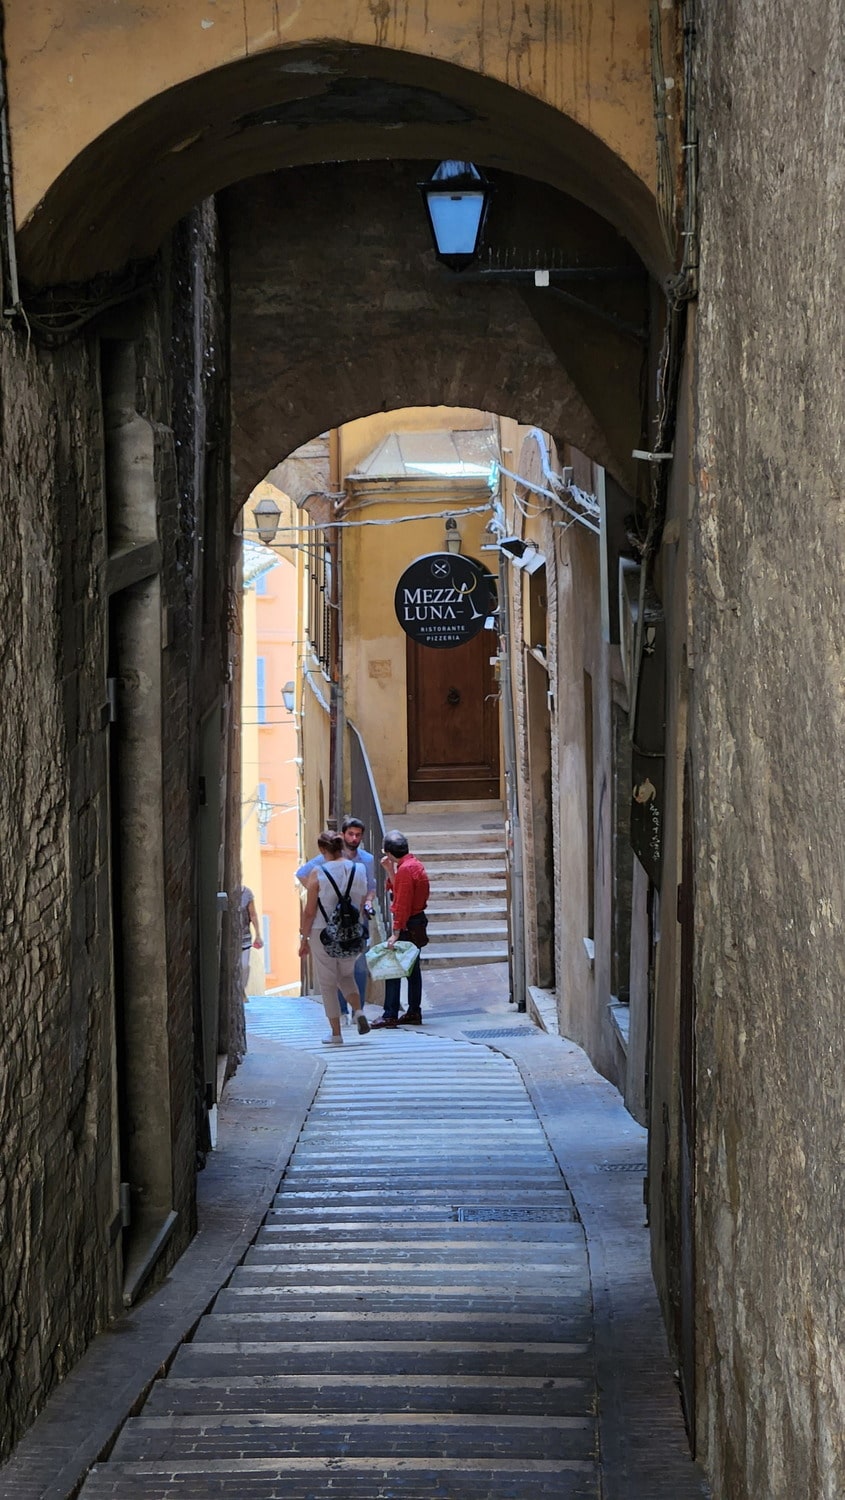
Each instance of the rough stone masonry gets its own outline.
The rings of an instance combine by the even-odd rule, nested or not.
[[[841,3],[824,0],[797,13],[788,0],[731,0],[703,10],[699,74],[702,222],[692,616],[695,634],[692,731],[697,777],[697,972],[699,1035],[699,1304],[705,1369],[702,1434],[716,1494],[733,1497],[837,1497],[845,1493],[845,1375],[842,1335],[845,1240],[842,1233],[843,1057],[845,800],[842,777],[845,610],[842,482],[845,421],[842,201],[845,184],[845,70]]]

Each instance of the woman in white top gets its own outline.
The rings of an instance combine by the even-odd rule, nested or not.
[[[353,1012],[359,1033],[365,1034],[370,1030],[353,975],[358,951],[336,957],[331,956],[319,939],[319,934],[334,911],[338,901],[337,887],[342,895],[346,894],[350,874],[349,900],[360,911],[366,899],[368,878],[363,864],[343,858],[344,844],[340,834],[324,831],[316,841],[326,863],[314,868],[305,882],[306,899],[300,925],[300,957],[311,955],[325,1010],[331,1029],[330,1034],[323,1039],[324,1045],[342,1045],[338,991],[343,994]]]

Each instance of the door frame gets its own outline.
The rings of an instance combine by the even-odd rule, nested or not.
[[[419,766],[412,767],[412,756],[416,756],[421,695],[419,689],[420,676],[429,656],[438,659],[438,667],[446,667],[452,650],[461,650],[461,647],[437,649],[421,645],[410,636],[406,636],[407,789],[409,801],[433,801],[498,799],[501,795],[500,737],[497,686],[494,673],[483,653],[485,631],[481,632],[465,645],[479,643],[477,647],[482,653],[482,665],[485,675],[481,685],[482,759],[462,765],[443,763],[440,777],[419,775]],[[429,782],[432,790],[428,797],[423,795]],[[479,771],[476,777],[466,775],[474,770]]]

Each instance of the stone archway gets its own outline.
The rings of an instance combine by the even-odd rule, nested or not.
[[[14,7],[6,27],[21,268],[30,287],[82,281],[154,253],[169,228],[198,200],[257,173],[323,162],[461,157],[523,175],[574,195],[624,233],[655,275],[665,275],[669,265],[656,209],[650,53],[634,4],[617,2],[602,19],[593,13],[568,74],[564,61],[573,39],[561,37],[534,58],[535,38],[525,37],[522,63],[514,64],[513,43],[483,14],[430,29],[414,52],[410,31],[396,44],[357,35],[354,21],[341,36],[342,17],[333,16],[324,33],[338,38],[330,43],[297,38],[294,19],[283,39],[265,35],[260,48],[237,61],[238,46],[220,52],[210,45],[205,65],[175,61],[167,52],[172,19],[147,35],[143,19],[116,36],[101,30],[92,45],[87,22],[70,14],[44,47],[36,86],[65,98],[79,62],[74,45],[83,51],[87,78],[79,99],[70,91],[59,132],[27,89],[32,61],[22,50],[30,32]],[[123,86],[118,98],[108,72],[110,60],[136,30],[149,65],[128,97]]]
[[[630,494],[636,493],[637,477],[630,450],[639,444],[645,421],[642,398],[648,346],[616,322],[648,327],[648,277],[629,245],[609,225],[574,200],[531,182],[499,175],[489,231],[492,241],[512,235],[527,257],[556,249],[578,263],[618,267],[617,281],[579,287],[577,303],[522,284],[454,275],[435,261],[416,187],[426,163],[373,163],[292,170],[241,183],[222,197],[222,213],[231,293],[233,514],[253,487],[285,455],[321,431],[372,411],[406,407],[448,405],[498,411],[566,438],[607,467]]]

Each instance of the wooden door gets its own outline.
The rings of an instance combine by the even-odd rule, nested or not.
[[[499,798],[499,768],[498,689],[490,659],[496,648],[496,635],[483,629],[470,641],[453,648],[435,649],[407,640],[408,725],[408,801],[431,801]]]

